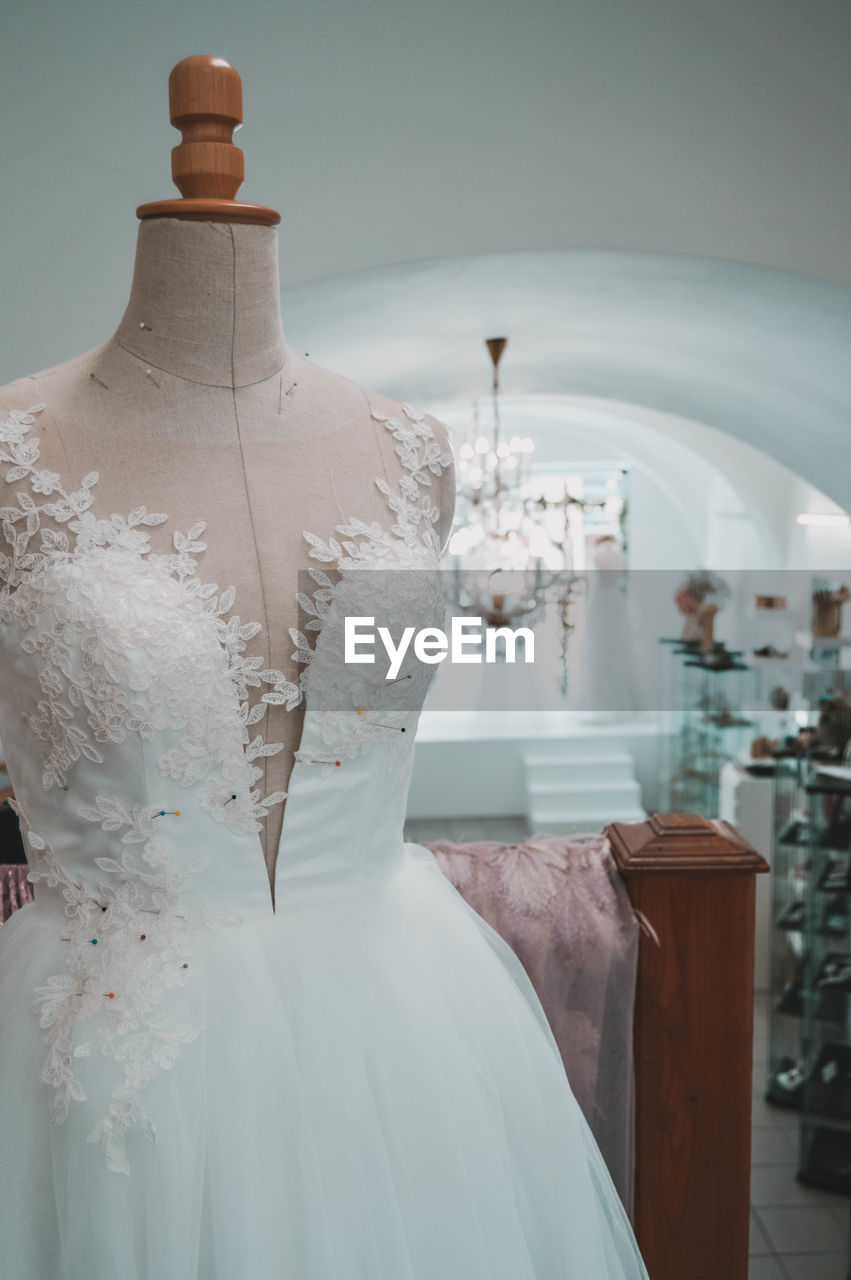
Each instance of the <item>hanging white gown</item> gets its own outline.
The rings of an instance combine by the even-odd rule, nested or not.
[[[77,488],[39,468],[35,406],[0,425],[0,456],[9,480],[2,559],[0,724],[37,895],[0,930],[0,1269],[4,1280],[628,1280],[646,1275],[624,1211],[572,1092],[538,1000],[514,954],[462,900],[423,848],[403,843],[402,831],[417,715],[433,668],[408,662],[393,685],[379,666],[345,667],[342,618],[376,608],[375,568],[403,585],[381,597],[386,621],[435,609],[438,551],[428,479],[448,463],[420,413],[382,420],[397,439],[403,480],[397,493],[380,481],[389,503],[386,527],[354,521],[310,541],[314,592],[302,599],[312,634],[292,633],[305,667],[298,687],[246,654],[257,628],[229,618],[233,597],[203,586],[197,574],[203,524],[174,537],[174,554],[154,555],[145,527],[165,520],[138,508],[125,519],[97,516],[93,474]],[[256,790],[265,745],[255,729],[270,701],[306,705],[302,738],[288,789],[273,903],[258,831],[268,808],[283,798]]]

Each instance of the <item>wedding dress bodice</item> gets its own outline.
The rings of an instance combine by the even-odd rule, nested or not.
[[[6,544],[0,551],[0,633],[5,677],[0,687],[0,726],[40,910],[57,913],[68,963],[35,993],[47,1049],[43,1078],[54,1087],[54,1118],[61,1122],[84,1093],[75,1061],[98,1051],[115,1061],[115,1080],[109,1110],[90,1133],[114,1169],[128,1169],[124,1134],[133,1127],[151,1130],[140,1096],[144,1085],[204,1029],[169,1017],[167,988],[192,983],[192,934],[341,897],[390,869],[399,852],[416,722],[434,668],[407,661],[398,680],[387,681],[383,665],[345,665],[343,618],[371,614],[379,625],[432,624],[440,619],[438,510],[430,495],[431,483],[450,463],[423,415],[406,405],[397,417],[372,414],[394,435],[402,472],[398,490],[377,479],[389,505],[386,525],[351,518],[333,531],[306,532],[313,564],[297,598],[304,623],[290,631],[303,672],[297,684],[250,654],[259,625],[239,619],[233,592],[203,583],[204,523],[174,534],[171,554],[154,554],[146,530],[168,518],[139,507],[125,516],[97,513],[97,473],[86,475],[76,488],[38,464],[37,405],[0,425],[0,454],[10,494],[0,513]],[[287,793],[261,794],[257,761],[282,749],[262,737],[267,705],[304,705],[306,716]],[[272,898],[259,835],[265,814],[286,802]]]

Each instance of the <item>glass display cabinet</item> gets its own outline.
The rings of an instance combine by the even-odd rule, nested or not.
[[[802,1099],[801,1028],[803,1005],[805,891],[810,861],[809,818],[805,785],[808,766],[805,755],[779,753],[774,762],[774,835],[772,855],[771,956],[768,1075],[765,1099],[778,1106],[800,1108]]]
[[[851,771],[838,766],[815,765],[805,785],[809,815],[809,866],[804,895],[804,947],[801,1056],[803,1067],[799,1164],[799,1180],[813,1186],[851,1193],[851,915]]]
[[[721,665],[708,659],[697,650],[684,647],[678,653],[680,660],[680,730],[672,739],[674,757],[669,775],[669,810],[696,813],[708,818],[718,817],[721,770],[724,762],[740,758],[754,735],[756,725],[741,709],[748,700],[750,671],[738,652],[725,651]]]

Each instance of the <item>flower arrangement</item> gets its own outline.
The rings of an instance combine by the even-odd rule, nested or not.
[[[699,644],[702,651],[707,652],[713,648],[714,642],[713,628],[715,615],[731,593],[728,584],[716,574],[701,569],[688,574],[675,593],[675,602],[680,613],[686,618],[681,639],[688,643]]]
[[[703,570],[690,572],[675,594],[675,601],[680,612],[687,616],[696,614],[702,604],[713,603],[718,609],[726,601],[730,593],[728,584],[716,574]]]

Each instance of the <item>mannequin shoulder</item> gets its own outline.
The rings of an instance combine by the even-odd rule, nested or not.
[[[21,377],[0,387],[0,423],[8,424],[23,418],[30,449],[37,440],[37,453],[33,461],[52,470],[64,472],[66,458],[59,423],[63,416],[63,406],[68,398],[63,386],[62,365]]]
[[[85,422],[95,407],[92,402],[99,389],[94,376],[106,348],[104,344],[67,361],[18,378],[0,387],[0,422],[8,421],[11,416],[35,410],[28,434],[30,439],[38,439],[39,459],[43,465],[62,471],[66,461],[64,441],[74,430],[74,423]]]
[[[402,466],[399,457],[402,435],[394,433],[394,423],[403,428],[424,424],[431,439],[437,446],[423,472],[427,475],[432,499],[440,510],[440,533],[445,542],[454,515],[456,484],[453,451],[449,429],[441,421],[410,404],[365,388],[347,377],[324,368],[300,356],[290,364],[293,378],[305,403],[310,403],[317,415],[339,423],[345,422],[351,426],[353,447],[377,449],[383,461],[388,479],[395,469],[401,472]]]
[[[0,387],[0,407],[6,414],[12,408],[21,409],[27,404],[45,403],[45,411],[54,405],[59,409],[78,399],[84,390],[90,392],[97,371],[110,344],[106,343],[66,361],[18,378]]]

